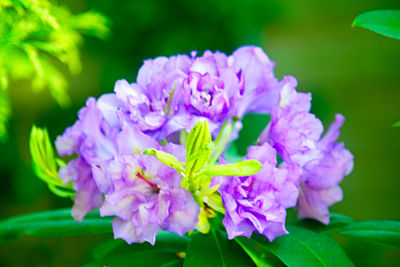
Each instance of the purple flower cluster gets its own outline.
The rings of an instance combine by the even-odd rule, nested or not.
[[[258,174],[245,177],[214,177],[213,184],[220,183],[218,190],[226,210],[224,224],[230,238],[240,235],[249,236],[255,231],[265,235],[271,240],[285,232],[286,209],[297,205],[300,218],[314,218],[326,224],[329,220],[328,207],[341,199],[340,181],[351,172],[353,161],[352,154],[336,141],[344,118],[338,114],[335,122],[322,139],[323,125],[310,111],[312,95],[296,92],[296,80],[292,77],[285,77],[281,82],[273,75],[274,64],[259,47],[248,46],[237,49],[231,56],[218,52],[207,51],[200,57],[196,53],[146,60],[139,71],[136,83],[129,84],[126,80],[116,81],[114,93],[103,95],[97,100],[89,98],[78,114],[79,120],[56,139],[56,147],[60,156],[77,155],[59,170],[59,176],[67,183],[72,181],[76,192],[72,215],[80,222],[88,211],[99,208],[102,216],[115,216],[113,223],[114,235],[129,242],[154,242],[158,229],[171,231],[181,235],[196,228],[200,210],[191,192],[181,187],[182,175],[174,169],[163,164],[151,155],[144,155],[143,151],[151,147],[171,154],[184,163],[186,152],[184,146],[179,143],[180,132],[184,130],[188,132],[200,121],[207,122],[214,138],[219,134],[224,122],[237,122],[231,140],[241,127],[240,119],[247,113],[271,114],[271,121],[260,137],[260,145],[250,147],[246,159],[256,159],[264,165]],[[277,153],[284,160],[277,165]]]

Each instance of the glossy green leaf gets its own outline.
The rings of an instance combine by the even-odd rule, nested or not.
[[[327,235],[318,233],[302,228],[294,226],[288,226],[287,228],[290,233],[277,238],[271,243],[263,236],[255,234],[253,235],[252,239],[260,244],[264,248],[263,250],[258,246],[256,247],[262,251],[260,257],[269,253],[273,254],[277,257],[284,263],[289,266],[354,266],[343,250],[337,242]],[[242,242],[247,242],[241,237],[238,239]]]
[[[400,127],[400,121],[397,122],[392,125],[394,127]]]
[[[248,160],[235,163],[218,165],[211,166],[205,169],[202,173],[206,175],[217,176],[247,176],[252,175],[256,173],[262,168],[262,164],[256,160],[252,159]]]
[[[382,245],[396,248],[400,248],[400,221],[379,220],[374,221],[365,221],[355,222],[339,230],[340,234],[353,237],[361,238],[368,241]]]
[[[400,10],[376,10],[370,11],[358,15],[353,23],[353,27],[354,26],[362,27],[391,38],[400,39]]]
[[[0,221],[0,243],[6,243],[14,241],[24,234],[28,235],[42,237],[52,237],[73,236],[91,234],[112,233],[112,228],[111,224],[112,218],[108,217],[104,218],[100,218],[98,211],[94,211],[87,214],[83,221],[79,223],[74,220],[71,215],[71,209],[63,209],[59,210],[56,210],[41,212],[14,217]]]
[[[281,260],[271,253],[265,248],[263,244],[253,239],[250,239],[246,237],[236,237],[235,240],[249,256],[253,261],[256,265],[258,267],[268,267],[285,266]]]
[[[325,233],[327,232],[331,232],[344,227],[349,224],[354,222],[354,220],[348,216],[341,214],[335,213],[331,213],[330,216],[330,221],[328,225],[325,225],[318,221],[310,219],[303,219],[297,222],[296,225],[305,228],[309,229],[315,232],[321,232]]]
[[[224,267],[237,266],[254,266],[251,259],[246,254],[234,240],[228,240],[226,235],[224,232],[217,230],[213,227],[211,231],[207,235],[199,233],[194,234],[187,247],[185,260],[184,263],[184,267],[200,266],[204,267],[211,266],[220,266]]]
[[[138,249],[137,250],[138,246],[134,245],[130,249],[131,251],[127,253],[119,253],[115,255],[109,255],[102,259],[90,263],[84,266],[86,267],[97,266],[110,266],[115,267],[119,266],[123,267],[128,266],[182,266],[183,259],[179,258],[175,249],[171,248],[165,248],[145,247],[148,249]]]
[[[184,173],[186,171],[185,170],[180,162],[172,155],[168,153],[151,148],[144,151],[144,154],[149,155],[155,155],[157,159],[166,165],[180,171]]]
[[[124,240],[120,239],[112,239],[103,243],[96,247],[93,251],[93,258],[96,260],[100,260],[110,255],[123,254],[127,253],[132,252],[132,249],[136,251],[141,250],[147,250],[152,248],[154,246],[146,242],[139,244],[135,243],[128,245]],[[185,251],[190,240],[190,238],[186,236],[180,236],[174,233],[160,230],[156,237],[156,241],[155,246],[158,248],[173,248],[177,251]]]
[[[156,238],[156,242],[154,246],[148,243],[136,244],[135,243],[130,245],[120,239],[107,241],[94,249],[93,253],[94,261],[85,266],[182,266],[184,252],[190,239],[185,236],[180,236],[171,232],[159,231]]]

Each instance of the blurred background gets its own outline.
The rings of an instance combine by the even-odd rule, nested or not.
[[[341,133],[341,139],[355,156],[355,166],[353,171],[343,182],[344,200],[332,207],[332,211],[346,214],[357,220],[374,219],[387,219],[400,220],[400,128],[392,128],[392,124],[400,119],[400,41],[384,37],[363,29],[350,27],[357,14],[374,9],[400,9],[400,2],[396,0],[338,0],[334,1],[252,0],[243,1],[235,0],[172,1],[152,0],[145,1],[131,0],[111,1],[79,0],[59,0],[58,4],[68,7],[72,13],[94,10],[104,13],[112,21],[111,36],[105,42],[88,36],[81,48],[82,73],[71,77],[64,65],[60,67],[68,79],[71,104],[68,108],[60,108],[52,98],[47,90],[37,93],[32,92],[30,81],[11,82],[9,90],[13,113],[9,128],[10,140],[0,145],[0,219],[19,214],[71,206],[72,202],[52,195],[45,185],[32,172],[28,144],[29,135],[32,124],[47,128],[53,140],[77,119],[77,111],[82,107],[89,96],[98,97],[102,94],[112,92],[116,80],[124,78],[133,83],[139,68],[145,59],[163,55],[168,56],[198,50],[201,54],[205,49],[217,50],[230,54],[238,47],[244,45],[260,45],[272,60],[276,62],[276,76],[281,79],[285,74],[297,77],[299,91],[310,91],[313,95],[312,110],[323,122],[326,127],[333,121],[335,113],[341,113],[347,118]],[[25,237],[10,245],[0,245],[0,266],[78,266],[90,257],[90,250],[108,236],[85,237],[56,239]],[[400,261],[400,254],[398,250],[384,248],[355,240],[341,238],[340,241],[357,266],[396,266]],[[268,121],[265,116],[246,116],[247,131],[241,133],[237,143],[239,151],[259,134]]]

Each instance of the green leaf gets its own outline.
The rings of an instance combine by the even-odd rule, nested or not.
[[[200,122],[196,124],[196,125],[189,134],[186,144],[186,167],[187,173],[191,174],[195,173],[199,171],[206,165],[209,160],[211,153],[211,134],[207,122]]]
[[[119,266],[123,267],[128,266],[182,266],[183,260],[177,256],[177,251],[171,248],[163,248],[145,247],[148,249],[136,249],[141,245],[132,245],[131,252],[123,254],[119,253],[116,255],[110,255],[100,260],[95,261],[85,265],[85,267],[94,266],[110,266],[115,267]]]
[[[354,219],[346,215],[341,214],[332,212],[331,214],[330,212],[330,221],[329,225],[344,225],[349,224],[355,221],[354,220]]]
[[[396,248],[400,249],[400,221],[379,220],[374,221],[365,221],[355,222],[339,230],[340,234],[353,237],[361,238],[368,241],[385,246]]]
[[[362,27],[391,38],[400,39],[400,10],[374,10],[376,11],[371,11],[363,13],[357,16],[357,17],[353,23],[353,27],[354,26]]]
[[[102,14],[94,11],[86,11],[88,12],[78,14],[72,17],[70,22],[74,29],[76,29],[88,35],[102,39],[107,39],[110,34],[110,30],[111,22],[109,18]]]
[[[112,229],[111,224],[112,218],[108,217],[103,218],[99,217],[98,211],[89,212],[81,223],[76,222],[71,215],[71,209],[61,209],[19,216],[0,221],[0,243],[6,243],[14,241],[24,234],[33,236],[44,237],[52,237],[73,236],[90,234],[111,233]]]
[[[255,240],[247,238],[248,237],[236,237],[235,240],[249,256],[258,267],[286,266],[277,257],[271,253],[266,249],[265,249],[263,244]]]
[[[199,233],[194,234],[187,247],[185,260],[184,263],[184,267],[199,266],[224,266],[222,267],[231,266],[254,266],[251,260],[241,248],[232,240],[228,240],[224,232],[215,230],[213,226],[210,233],[206,235]]]
[[[394,127],[400,127],[400,121],[397,122],[392,125]]]
[[[185,170],[180,162],[172,155],[168,153],[158,150],[152,148],[144,151],[143,153],[147,155],[155,155],[158,160],[159,160],[166,165],[182,172],[185,173]]]
[[[347,225],[354,222],[355,221],[351,218],[345,215],[336,213],[331,213],[330,216],[330,220],[329,225],[325,225],[318,221],[310,219],[303,219],[297,222],[296,225],[305,228],[309,229],[315,232],[319,232],[324,233],[331,232],[336,230],[342,228]]]
[[[289,266],[354,266],[343,250],[337,242],[327,235],[313,232],[309,230],[294,226],[287,226],[289,234],[278,237],[271,243],[263,236],[254,233],[252,239],[255,242],[248,242],[245,238],[241,237],[238,238],[239,242],[246,244],[250,249],[256,247],[261,259],[264,254],[272,253],[284,263]],[[259,245],[253,243],[258,241]],[[260,245],[264,248],[261,250]]]
[[[120,239],[108,241],[95,248],[93,253],[94,261],[85,266],[182,266],[183,262],[182,257],[177,256],[186,250],[188,243],[190,239],[185,236],[180,236],[171,232],[159,231],[156,238],[156,242],[154,246],[148,243],[138,244],[128,244],[124,241]]]
[[[7,77],[6,76],[2,76],[1,69],[0,70],[0,142],[4,142],[8,139],[7,126],[9,119],[11,115],[11,106],[6,90],[3,86],[2,83],[7,83],[7,81],[2,82],[2,79],[7,79]]]
[[[217,176],[247,176],[252,175],[256,173],[262,168],[262,164],[256,160],[252,159],[248,160],[235,163],[211,166],[205,169],[202,173],[206,175]]]
[[[70,197],[72,198],[75,193],[73,189],[71,184],[64,185],[62,179],[58,178],[58,166],[64,164],[62,160],[55,158],[53,149],[47,130],[39,128],[33,125],[31,132],[29,143],[31,155],[32,155],[32,163],[35,174],[43,181],[47,184],[50,190],[55,194],[61,197]]]
[[[223,152],[227,147],[227,145],[229,142],[235,126],[235,121],[229,122],[225,121],[221,129],[219,134],[216,139],[215,139],[209,164],[214,164],[218,159]]]

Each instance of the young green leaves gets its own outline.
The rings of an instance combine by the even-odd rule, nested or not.
[[[255,174],[262,168],[262,164],[256,160],[248,160],[235,163],[215,165],[220,154],[224,151],[229,139],[224,135],[232,133],[233,125],[224,126],[215,142],[213,143],[210,131],[207,122],[198,122],[186,138],[186,163],[179,162],[174,156],[165,152],[154,149],[144,150],[144,154],[156,156],[161,162],[175,169],[182,174],[181,186],[191,192],[194,198],[199,205],[200,209],[199,221],[196,226],[199,231],[203,233],[208,233],[211,228],[207,218],[216,216],[215,211],[224,213],[225,211],[221,198],[217,191],[219,185],[210,186],[213,176],[247,176]]]
[[[217,165],[211,166],[204,170],[202,173],[206,175],[219,176],[247,176],[252,175],[256,173],[262,168],[262,164],[259,161],[252,159],[244,161],[230,164]]]
[[[156,156],[158,160],[182,173],[184,176],[182,183],[183,187],[188,189],[193,193],[200,189],[204,188],[204,183],[211,181],[211,176],[247,176],[255,174],[262,168],[262,164],[256,160],[248,160],[235,163],[217,165],[209,164],[212,155],[215,155],[214,150],[215,146],[213,144],[210,131],[207,122],[199,122],[192,130],[186,140],[186,162],[183,164],[177,160],[174,156],[165,152],[154,149],[147,149],[144,154]],[[189,188],[188,184],[191,184],[193,188]],[[219,146],[217,149],[220,150]]]
[[[75,193],[73,189],[71,184],[67,185],[63,184],[61,179],[58,176],[58,168],[66,164],[61,159],[55,158],[54,153],[49,137],[48,133],[46,129],[41,129],[33,125],[31,132],[29,145],[33,161],[33,168],[36,175],[47,184],[50,190],[55,194],[61,197],[70,197],[72,198]]]
[[[144,151],[144,154],[147,155],[155,155],[157,159],[166,165],[175,169],[183,173],[187,172],[186,171],[180,162],[172,155],[163,151],[161,151],[154,149],[151,148]]]
[[[207,122],[199,122],[193,129],[190,133],[187,139],[186,144],[186,168],[189,175],[193,174],[201,170],[207,163],[211,155],[212,142],[211,135]]]

